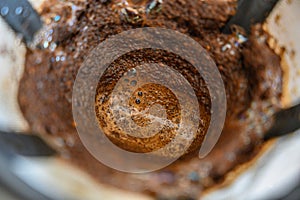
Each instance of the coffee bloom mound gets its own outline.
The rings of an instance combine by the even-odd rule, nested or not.
[[[199,150],[199,159],[205,157],[215,145],[221,133],[224,124],[226,113],[226,98],[224,85],[219,72],[215,64],[208,54],[197,42],[185,35],[172,30],[157,28],[141,28],[123,32],[107,39],[96,47],[87,57],[77,75],[73,90],[73,115],[80,138],[86,148],[100,162],[116,170],[133,173],[140,173],[158,170],[169,165],[185,154],[192,153]]]

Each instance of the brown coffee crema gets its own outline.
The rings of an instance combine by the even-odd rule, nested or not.
[[[138,51],[131,52],[122,56],[113,62],[101,78],[98,85],[95,109],[99,123],[104,132],[110,139],[114,143],[120,147],[128,151],[145,153],[155,151],[167,145],[178,134],[186,135],[186,139],[193,141],[186,153],[189,153],[199,149],[201,145],[208,128],[210,120],[210,97],[208,89],[202,77],[197,72],[191,64],[172,53],[159,50],[146,49]],[[147,83],[143,84],[144,78],[139,74],[136,68],[144,63],[157,63],[157,73],[166,73],[159,69],[166,66],[176,70],[185,77],[195,92],[196,97],[198,101],[199,113],[194,113],[196,112],[191,104],[194,103],[192,98],[194,94],[189,94],[186,90],[179,91],[183,83],[178,80],[171,74],[166,74],[168,80],[175,79],[169,84],[173,84],[173,88],[178,88],[178,92],[185,96],[184,105],[180,105],[178,98],[174,92],[162,84]],[[185,109],[186,113],[185,115],[190,117],[185,124],[193,124],[193,114],[201,115],[201,119],[196,134],[188,132],[178,132],[182,122],[182,117],[181,109]],[[183,150],[185,142],[183,138],[182,142],[178,142],[169,152],[160,156],[176,157]],[[135,137],[121,129],[130,122],[124,120],[118,124],[117,121],[124,117],[123,113],[133,120],[128,132],[141,132],[140,137]],[[129,104],[127,108],[121,106],[120,99],[127,92],[130,96],[129,101],[123,104]],[[141,86],[135,89],[131,94],[130,88],[135,86],[139,83]],[[114,99],[112,96],[113,90],[117,90],[118,94]],[[122,81],[119,88],[115,89],[118,81]],[[112,112],[113,106],[117,114],[114,116]],[[158,125],[164,125],[158,130],[156,129]],[[150,124],[157,121],[157,125]],[[198,121],[200,116],[196,116]],[[150,137],[149,132],[153,132]],[[194,74],[194,76],[189,75]]]

